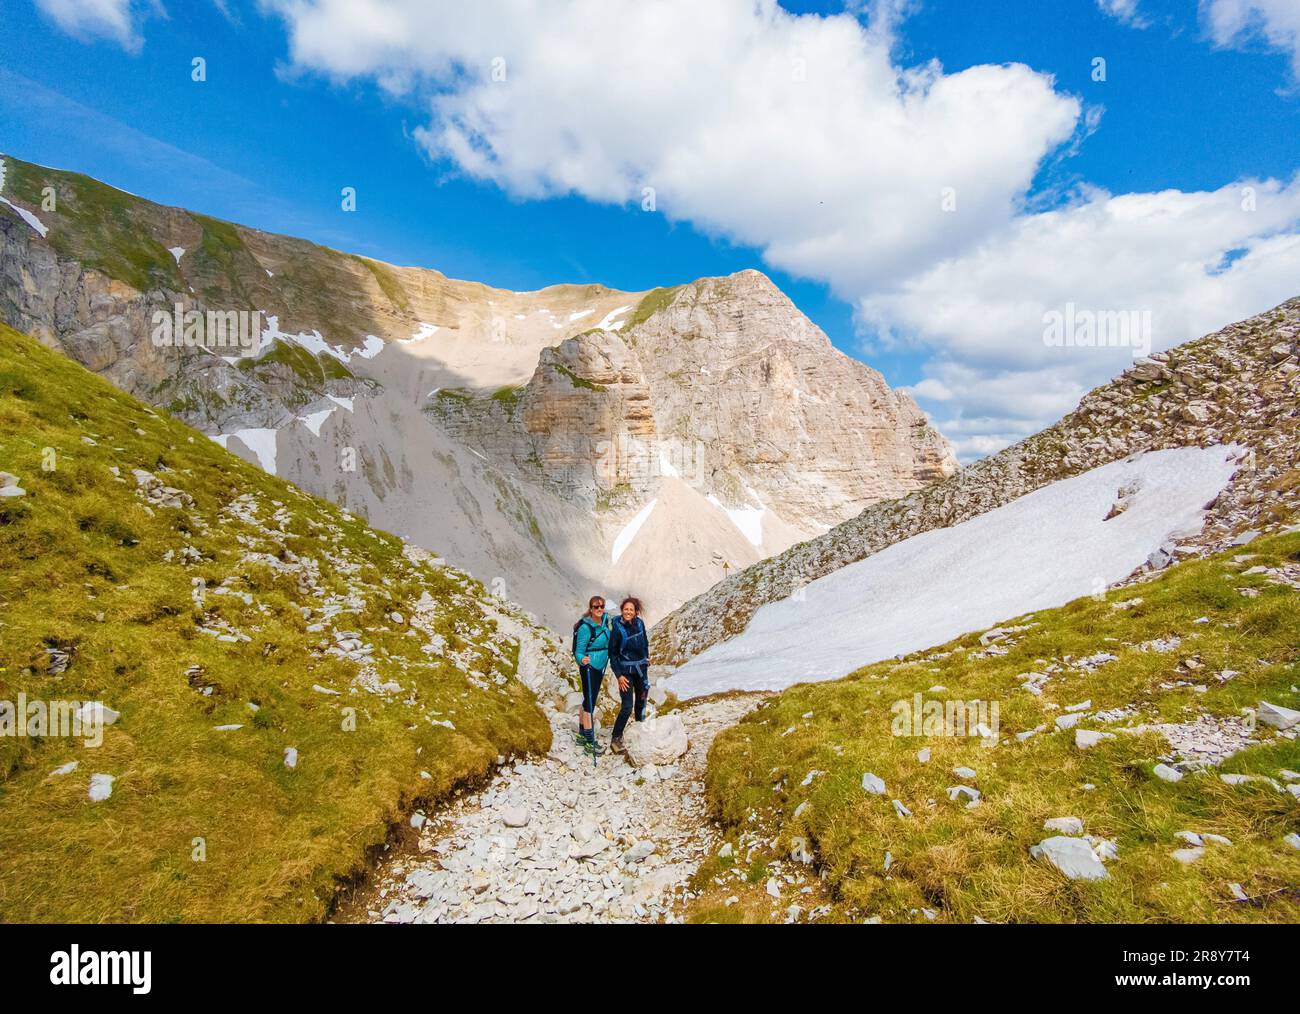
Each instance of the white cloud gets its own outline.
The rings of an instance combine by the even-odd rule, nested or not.
[[[1087,348],[1049,346],[1044,339],[1046,313],[1074,308],[1077,321],[1083,312],[1150,311],[1151,349],[1163,349],[1260,311],[1295,295],[1300,286],[1300,178],[1287,185],[1272,182],[1233,184],[1211,192],[1113,195],[1092,189],[1062,209],[1019,217],[972,252],[945,260],[891,288],[865,297],[860,303],[863,317],[886,331],[886,340],[901,334],[936,351],[925,380],[914,388],[919,397],[961,407],[961,416],[937,420],[944,432],[961,434],[958,419],[996,417],[986,431],[1031,430],[1071,409],[1085,390],[1121,372],[1141,351],[1142,335],[1134,333],[1130,347]]]
[[[46,0],[36,0],[36,6],[63,30],[81,39],[102,38],[116,42],[128,51],[137,52],[143,43],[139,27],[146,16],[161,11],[157,0]]]
[[[342,80],[368,76],[392,93],[423,98],[430,119],[415,135],[430,154],[524,199],[571,193],[606,203],[640,202],[643,187],[653,187],[659,212],[757,249],[777,268],[826,281],[890,341],[916,343],[931,356],[915,391],[969,457],[1036,430],[1070,409],[1083,391],[1132,362],[1127,350],[1049,349],[1043,342],[1043,312],[1070,303],[1089,310],[1150,309],[1158,347],[1183,340],[1294,296],[1300,261],[1300,188],[1264,181],[1257,184],[1258,211],[1242,211],[1239,183],[1208,192],[1113,195],[1085,189],[1061,209],[1031,214],[1025,208],[1033,178],[1048,158],[1065,156],[1098,125],[1050,76],[1018,64],[977,66],[948,75],[934,62],[906,69],[896,63],[892,27],[910,5],[891,0],[874,4],[871,19],[790,15],[770,0],[592,0],[463,5],[445,0],[261,0],[288,23],[292,67]],[[1117,17],[1141,17],[1136,3],[1108,0]],[[1229,19],[1222,30],[1233,40],[1245,29]]]
[[[795,17],[768,0],[661,0],[582,0],[510,7],[514,14],[429,0],[390,0],[381,18],[362,0],[270,0],[289,22],[294,63],[343,78],[366,74],[395,92],[434,82],[430,122],[415,134],[430,154],[524,198],[573,193],[604,202],[641,202],[643,187],[653,187],[659,212],[764,250],[769,262],[794,273],[829,280],[838,291],[855,295],[883,280],[900,278],[978,239],[1009,218],[1045,155],[1072,135],[1081,110],[1077,99],[1056,93],[1052,78],[1019,65],[977,67],[948,76],[935,64],[902,72],[891,60],[888,30],[896,3],[867,28],[851,17]],[[944,215],[940,203],[945,187],[955,188],[962,215]]]
[[[1097,5],[1104,13],[1117,19],[1124,23],[1137,28],[1147,28],[1147,21],[1140,15],[1138,0],[1096,0]]]
[[[1300,0],[1201,0],[1201,16],[1214,42],[1221,46],[1239,46],[1257,38],[1263,40],[1269,47],[1289,52],[1294,73],[1300,78]]]

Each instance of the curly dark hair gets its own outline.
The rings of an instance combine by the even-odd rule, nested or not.
[[[620,604],[620,610],[629,603],[633,605],[636,614],[640,614],[643,608],[640,600],[635,597],[629,596],[624,598]]]

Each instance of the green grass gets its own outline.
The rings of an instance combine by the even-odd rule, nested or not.
[[[603,392],[607,390],[607,387],[593,382],[578,375],[568,368],[561,364],[556,363],[554,365],[555,369],[567,378],[575,388],[590,390],[596,392]]]
[[[627,329],[631,330],[643,323],[656,313],[668,307],[673,301],[683,286],[656,288],[643,297],[628,320]]]
[[[399,280],[388,266],[368,258],[352,255],[353,259],[369,270],[385,295],[394,306],[404,311],[409,309],[409,299]]]
[[[79,260],[85,265],[141,291],[164,287],[177,291],[184,289],[175,259],[149,229],[141,228],[140,209],[142,202],[128,194],[79,174],[52,170],[7,158],[6,193],[33,211],[49,228],[48,241],[61,256]],[[52,187],[55,194],[55,211],[42,209],[45,187]]]
[[[512,414],[519,403],[521,399],[523,387],[506,386],[499,389],[491,396],[492,400],[501,404],[508,414]]]
[[[1159,734],[1119,735],[1088,751],[1076,749],[1071,731],[1045,732],[1020,743],[1013,734],[1051,723],[1068,706],[1091,698],[1093,712],[1137,703],[1138,716],[1108,725],[1086,718],[1079,727],[1102,729],[1141,722],[1187,722],[1199,715],[1236,716],[1262,699],[1295,708],[1300,701],[1300,596],[1295,590],[1241,572],[1256,565],[1291,565],[1300,560],[1300,534],[1267,537],[1219,558],[1180,564],[1155,580],[1017,620],[1035,626],[1012,637],[1007,655],[983,655],[975,634],[907,658],[868,666],[839,681],[795,686],[770,699],[713,743],[706,792],[726,836],[777,842],[766,854],[802,871],[787,858],[795,836],[809,840],[831,908],[825,918],[920,922],[927,907],[942,921],[1115,922],[1300,921],[1300,852],[1282,842],[1284,834],[1300,830],[1300,801],[1265,786],[1226,786],[1213,771],[1170,784],[1153,777],[1152,766],[1169,749]],[[926,699],[998,701],[1001,743],[992,749],[964,737],[892,735],[891,704],[919,693]],[[1089,833],[1118,842],[1119,852],[1101,883],[1071,882],[1027,850],[1046,837],[1045,818],[1077,815]],[[776,906],[761,897],[762,884],[727,878],[718,886],[709,867],[693,919],[774,919]],[[1263,742],[1227,759],[1222,771],[1268,774],[1300,769],[1300,744],[1260,727]],[[1038,697],[1022,689],[1018,675],[1105,650],[1119,657],[1091,673],[1064,664]],[[1208,847],[1202,861],[1184,867],[1170,857],[1178,830],[1223,834],[1235,844]],[[958,765],[975,769],[983,803],[972,811],[946,797]],[[1139,650],[1138,644],[1176,636],[1183,640],[1173,653]],[[861,790],[863,772],[878,774],[888,786],[884,798]],[[1259,905],[1232,903],[1231,883],[1238,883]],[[890,801],[897,798],[915,814],[910,820],[897,817]],[[741,894],[742,904],[722,912],[720,897]],[[1139,597],[1143,602],[1118,610],[1113,603]],[[1214,675],[1227,669],[1241,674],[1224,682]],[[927,765],[916,756],[922,746],[933,752]],[[1179,668],[1184,658],[1201,662],[1198,669]],[[1259,590],[1253,599],[1237,591],[1247,585]],[[826,772],[801,786],[810,769]],[[888,875],[883,868],[886,850],[894,860]]]
[[[513,677],[517,651],[483,611],[484,590],[461,572],[406,558],[400,541],[228,454],[205,437],[130,398],[65,358],[0,326],[0,469],[18,474],[27,497],[0,500],[0,699],[101,700],[122,714],[97,748],[72,739],[0,737],[0,921],[120,921],[315,920],[326,916],[341,884],[359,871],[408,813],[490,773],[497,757],[547,749],[550,730],[529,692]],[[364,631],[378,682],[400,683],[401,693],[374,694],[355,684],[359,663],[327,654],[334,630]],[[148,507],[136,492],[135,468],[145,469],[194,498],[189,508]],[[94,772],[116,776],[111,799],[92,804],[86,790]],[[408,625],[426,591],[436,603],[426,631]],[[200,631],[226,623],[250,639],[228,644]],[[71,652],[70,666],[61,676],[50,671],[50,648]],[[315,560],[317,591],[291,566],[294,560]],[[281,762],[288,745],[300,751],[296,771]],[[331,619],[321,609],[330,598],[347,610]],[[79,764],[71,775],[50,774],[69,760]],[[207,590],[196,602],[195,580]]]

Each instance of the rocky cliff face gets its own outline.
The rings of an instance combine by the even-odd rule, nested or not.
[[[643,294],[569,284],[521,294],[448,278],[433,270],[401,268],[144,201],[82,176],[5,159],[0,208],[0,318],[102,374],[124,390],[172,412],[260,466],[436,550],[510,597],[553,620],[569,615],[592,590],[641,592],[657,616],[731,573],[854,515],[866,504],[913,491],[956,470],[952,452],[908,397],[889,390],[878,373],[840,354],[768,279],[754,271]],[[155,343],[156,313],[257,315],[253,350]],[[645,540],[671,541],[676,555],[668,559]]]
[[[701,446],[714,493],[730,506],[773,508],[787,521],[814,531],[852,517],[869,503],[916,489],[957,471],[951,449],[908,395],[890,390],[878,372],[835,351],[827,338],[760,272],[748,270],[729,277],[703,279],[663,297],[664,306],[628,336],[644,366],[661,435],[688,447]]]
[[[1214,505],[1205,528],[1163,548],[1147,565],[1157,569],[1180,557],[1221,549],[1247,530],[1267,530],[1281,524],[1300,507],[1300,298],[1139,363],[1121,377],[1087,395],[1074,412],[1052,427],[993,456],[970,465],[948,479],[900,498],[879,502],[825,534],[742,571],[680,607],[656,626],[651,636],[663,664],[678,664],[744,629],[758,607],[791,595],[797,588],[916,534],[968,520],[1050,483],[1142,451],[1223,443],[1242,447],[1243,466]]]

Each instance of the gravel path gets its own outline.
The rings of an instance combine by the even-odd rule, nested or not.
[[[570,689],[532,638],[516,628],[522,642],[519,677],[536,692],[552,724],[554,742],[548,756],[505,764],[485,790],[457,799],[422,828],[417,851],[382,865],[351,917],[393,923],[490,922],[678,922],[686,885],[702,859],[720,845],[706,816],[702,781],[708,749],[715,735],[759,703],[760,695],[707,700],[675,712],[687,727],[689,750],[672,766],[634,768],[624,757],[605,752],[594,765],[575,740],[575,712],[563,708]],[[597,715],[608,723],[614,718],[608,701]]]

